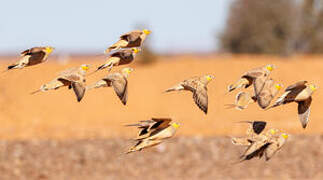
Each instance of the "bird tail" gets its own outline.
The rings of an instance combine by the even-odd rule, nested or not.
[[[236,89],[236,86],[233,84],[229,85],[227,88],[228,90],[226,94],[227,94]]]
[[[225,106],[226,109],[230,109],[234,108],[241,111],[245,108],[244,107],[233,104],[225,104],[226,108]]]
[[[254,122],[250,121],[239,121],[234,123],[247,123],[252,124]]]
[[[185,90],[184,89],[184,87],[180,85],[175,85],[177,86],[174,86],[164,91],[164,93],[175,91]]]
[[[141,124],[139,123],[135,124],[127,124],[123,126],[130,127],[134,127],[132,126],[138,127],[136,126],[141,126]]]
[[[229,109],[236,108],[238,106],[234,104],[225,104],[226,107],[224,108]]]
[[[37,93],[41,91],[41,89],[39,89],[30,93],[32,95]]]
[[[132,147],[127,151],[122,154],[129,154],[137,151]]]

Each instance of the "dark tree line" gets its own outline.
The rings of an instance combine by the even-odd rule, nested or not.
[[[282,55],[298,53],[323,53],[323,1],[319,0],[234,0],[231,6],[227,22],[224,30],[220,35],[220,40],[221,50],[226,52],[237,53],[268,54],[278,54]]]

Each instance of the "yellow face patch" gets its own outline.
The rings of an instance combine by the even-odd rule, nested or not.
[[[46,47],[45,50],[47,53],[51,53],[52,52],[54,48],[50,47]]]
[[[274,69],[272,65],[268,65],[266,66],[267,70],[272,71]]]
[[[143,32],[147,35],[148,35],[152,32],[150,30],[144,29]]]
[[[206,77],[207,81],[210,81],[214,78],[212,76],[208,75]]]
[[[177,123],[173,123],[170,125],[177,129],[180,125]]]
[[[276,134],[276,130],[275,129],[271,129],[270,132],[272,135]]]
[[[128,74],[129,74],[134,70],[131,68],[125,68],[124,71]]]
[[[288,137],[288,134],[283,133],[281,136],[285,139],[289,138]]]
[[[312,84],[310,85],[309,86],[312,91],[314,91],[318,88],[314,85]]]
[[[90,68],[88,66],[84,65],[81,66],[82,70],[86,71]]]
[[[132,48],[132,52],[136,54],[141,51],[139,50],[141,49],[136,48]]]
[[[275,84],[275,88],[278,90],[279,90],[283,87],[279,84]]]

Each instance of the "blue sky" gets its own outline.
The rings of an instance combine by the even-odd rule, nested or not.
[[[139,0],[135,1],[131,0],[60,0],[51,1],[31,0],[26,1],[16,0],[10,0],[1,2],[0,11],[0,53],[4,54],[9,53],[13,53],[33,46],[48,45],[54,46],[58,52],[103,52],[104,48],[116,41],[121,34],[128,31],[133,30],[136,24],[147,24],[152,31],[150,43],[155,51],[162,52],[205,52],[214,50],[217,46],[215,40],[215,34],[222,30],[224,27],[231,0],[162,0],[158,1],[150,0]]]

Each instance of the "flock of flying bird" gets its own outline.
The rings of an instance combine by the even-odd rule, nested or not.
[[[81,101],[86,91],[94,88],[107,87],[112,87],[123,104],[126,105],[128,98],[128,82],[127,78],[133,69],[129,67],[124,68],[118,72],[110,73],[111,69],[116,66],[129,64],[134,61],[136,54],[142,50],[142,46],[144,41],[151,31],[146,29],[142,30],[135,30],[121,35],[119,40],[104,51],[108,56],[105,63],[101,65],[94,71],[88,75],[107,68],[109,73],[104,77],[92,85],[86,86],[86,74],[89,69],[89,65],[83,64],[79,67],[68,69],[62,72],[55,78],[51,81],[42,85],[39,89],[31,93],[44,92],[50,90],[56,90],[65,86],[74,91],[77,101]],[[243,91],[236,94],[235,104],[226,104],[227,108],[235,108],[239,110],[243,110],[251,103],[257,102],[262,109],[268,109],[293,102],[298,103],[298,115],[303,128],[307,126],[312,98],[312,94],[317,88],[314,84],[310,84],[306,81],[299,81],[287,87],[282,95],[276,100],[272,106],[269,106],[282,87],[282,84],[277,83],[270,77],[270,73],[275,69],[275,66],[270,64],[245,72],[236,83],[228,86],[228,93],[236,89],[246,89],[252,86],[254,90],[252,93]],[[270,129],[266,132],[263,132],[267,123],[262,121],[247,122],[250,126],[245,137],[232,137],[232,144],[248,147],[240,158],[239,162],[257,157],[261,158],[264,154],[267,161],[284,145],[288,136],[286,133],[281,133],[276,129]],[[130,153],[160,144],[165,140],[171,138],[179,127],[179,123],[173,122],[171,118],[153,118],[150,120],[141,121],[137,124],[126,125],[138,127],[139,132],[135,140],[136,144],[129,149],[126,153]],[[194,101],[199,108],[207,115],[208,109],[207,85],[215,77],[211,75],[205,75],[200,77],[195,77],[187,79],[166,90],[165,92],[180,91],[184,90],[192,92]],[[21,69],[25,67],[36,65],[46,61],[49,55],[53,52],[54,48],[48,46],[46,47],[35,47],[21,52],[22,58],[17,62],[9,66],[6,71],[14,69]]]

